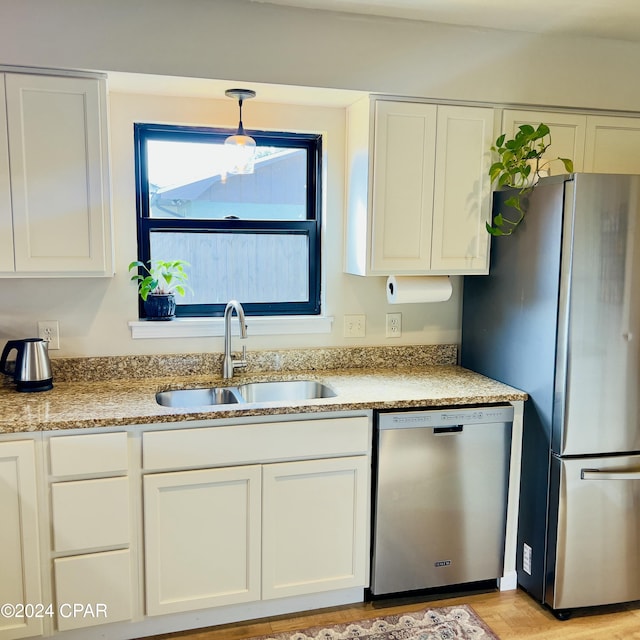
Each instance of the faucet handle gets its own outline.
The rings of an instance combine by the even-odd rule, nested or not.
[[[234,370],[238,368],[245,368],[247,365],[246,356],[247,352],[246,345],[243,345],[242,350],[242,355],[241,359],[232,359],[232,366]]]

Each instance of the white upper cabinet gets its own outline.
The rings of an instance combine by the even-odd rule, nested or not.
[[[494,110],[490,108],[436,105],[418,102],[364,99],[348,109],[347,157],[348,201],[347,206],[345,272],[361,275],[403,275],[487,273],[489,237],[484,223],[489,220],[490,194],[488,171],[491,161],[489,150],[494,135]]]
[[[585,149],[585,171],[599,173],[640,174],[640,119],[627,117],[597,116],[588,116]]]
[[[8,140],[0,137],[0,227],[2,231],[0,269],[2,276],[102,276],[113,274],[106,117],[106,84],[104,79],[45,75],[6,73],[3,78],[6,97],[6,113],[0,112],[3,130],[5,120]],[[8,189],[5,179],[9,175],[11,206],[6,205]],[[8,172],[1,169],[8,158]],[[12,236],[13,247],[7,246]]]
[[[514,136],[520,125],[529,124],[536,127],[542,122],[550,128],[551,144],[542,160],[550,160],[550,164],[543,167],[552,175],[558,175],[566,173],[564,166],[557,158],[567,158],[573,160],[574,170],[578,172],[584,171],[584,150],[587,119],[585,115],[570,113],[558,113],[542,111],[518,110],[511,110],[507,109],[503,111],[502,130],[509,138]]]
[[[4,124],[6,120],[6,104],[5,81],[4,76],[0,73],[0,272],[13,271],[14,267],[13,230],[9,168],[9,160],[7,130]]]
[[[371,211],[371,232],[372,236],[371,261],[372,271],[392,274],[397,271],[420,270],[430,265],[431,249],[437,106],[428,104],[375,101],[373,175]]]
[[[547,152],[546,158],[563,157],[573,159],[575,172],[633,174],[640,174],[640,118],[611,116],[590,114],[562,113],[526,110],[503,110],[503,131],[510,136],[516,132],[518,126],[525,123],[535,126],[542,122],[549,126],[552,143]],[[555,160],[550,163],[550,175],[558,175],[566,172],[561,162]]]
[[[436,164],[433,218],[431,270],[441,273],[488,273],[489,239],[485,224],[490,219],[491,187],[488,171],[490,164],[490,147],[493,141],[494,125],[494,110],[489,108],[476,108],[453,106],[438,106]]]

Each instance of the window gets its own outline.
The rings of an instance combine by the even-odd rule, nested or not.
[[[250,132],[257,145],[254,173],[249,175],[229,174],[224,170],[230,162],[223,141],[236,131],[208,128],[145,124],[135,124],[138,244],[138,257],[140,261],[182,259],[189,263],[189,290],[186,296],[176,298],[178,316],[221,316],[229,299],[239,299],[248,315],[320,315],[320,196],[321,136],[314,134]],[[145,315],[141,304],[140,317]]]

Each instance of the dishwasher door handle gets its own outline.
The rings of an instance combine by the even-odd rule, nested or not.
[[[457,433],[461,433],[463,430],[463,425],[455,425],[457,426],[443,427],[439,427],[433,428],[433,435],[453,435]]]
[[[586,480],[640,480],[640,470],[633,470],[605,471],[597,469],[581,469],[581,479]]]

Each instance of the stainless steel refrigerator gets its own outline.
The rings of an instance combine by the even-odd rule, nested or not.
[[[532,193],[526,219],[512,236],[493,238],[489,276],[466,276],[464,281],[461,365],[527,391],[530,399],[525,403],[517,560],[518,583],[562,618],[574,608],[640,600],[640,176],[573,174],[542,179]],[[494,212],[503,207],[509,191],[495,193]]]

